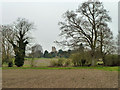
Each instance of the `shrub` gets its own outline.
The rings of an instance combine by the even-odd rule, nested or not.
[[[53,66],[58,66],[58,61],[52,60],[51,62],[50,60],[50,65]]]
[[[65,59],[61,58],[59,59],[57,60],[59,61],[52,60],[50,63],[51,66],[63,66],[64,64]]]
[[[64,60],[65,59],[62,58],[58,59],[58,66],[63,66]]]
[[[81,57],[79,53],[75,53],[77,54],[72,54],[71,59],[72,57],[72,62],[76,68],[76,66],[81,66],[81,61],[80,57]]]
[[[118,55],[106,55],[103,61],[105,66],[118,66],[119,64]]]
[[[68,60],[65,60],[65,66],[69,66],[71,64],[71,60],[70,59],[66,59]]]
[[[6,58],[2,58],[2,64],[7,63],[8,65],[9,61],[7,58]]]
[[[84,52],[80,52],[82,53],[76,53],[71,55],[73,65],[76,66],[83,66],[87,65],[91,63],[91,57],[90,53]]]
[[[13,62],[11,60],[8,64],[8,67],[13,67]]]

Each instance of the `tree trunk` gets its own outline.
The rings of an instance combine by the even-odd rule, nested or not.
[[[95,55],[94,57],[95,53],[95,49],[96,48],[92,47],[92,55],[91,53],[92,59],[91,57],[92,60],[91,65],[94,66],[95,66]]]

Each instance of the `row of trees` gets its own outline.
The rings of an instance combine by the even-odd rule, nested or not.
[[[50,52],[50,53],[46,50],[43,55],[43,57],[48,58],[58,57],[63,58],[68,58],[70,56],[71,52],[71,50],[65,51],[64,52],[61,48],[58,52]]]
[[[34,45],[31,49],[31,53],[29,53],[27,57],[30,58],[34,57],[35,58],[42,58],[40,57],[46,58],[50,58],[59,57],[62,58],[60,57],[68,58],[70,56],[71,52],[71,50],[65,51],[61,50],[63,49],[58,50],[58,53],[57,51],[55,52],[49,52],[46,50],[43,52],[42,46],[38,44]]]
[[[81,4],[76,11],[68,11],[63,15],[65,21],[61,22],[59,22],[60,28],[61,31],[60,36],[64,36],[63,41],[55,41],[56,43],[60,45],[67,46],[71,49],[73,49],[72,52],[72,53],[77,51],[84,52],[87,50],[91,56],[92,58],[92,62],[93,63],[91,63],[94,67],[96,58],[100,58],[100,56],[103,60],[104,62],[105,55],[116,53],[114,52],[118,50],[115,49],[115,43],[113,39],[113,34],[108,25],[109,22],[111,22],[111,18],[108,13],[108,12],[104,7],[102,3],[103,2],[96,1],[90,2],[88,1]],[[1,43],[2,41],[2,60],[6,62],[12,58],[12,56],[15,56],[15,60],[14,62],[17,67],[23,66],[24,62],[25,52],[27,45],[29,44],[30,38],[28,34],[33,28],[34,30],[34,24],[23,18],[18,18],[17,21],[10,25],[2,25],[0,28],[0,30],[2,34],[2,38]],[[32,49],[32,54],[31,52],[32,57],[36,55],[36,56],[41,55],[38,57],[43,57],[47,58],[59,56],[60,57],[69,57],[71,51],[65,51],[59,50],[59,52],[52,52],[50,54],[47,50],[43,53],[42,51],[36,51],[35,48],[40,48],[39,44],[37,47],[35,45]],[[34,54],[37,53],[38,55]],[[83,49],[84,46],[84,51]]]

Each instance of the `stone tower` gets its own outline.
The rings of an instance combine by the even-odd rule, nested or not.
[[[56,52],[56,48],[52,46],[52,52]]]

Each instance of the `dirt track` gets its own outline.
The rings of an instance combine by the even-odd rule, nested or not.
[[[2,82],[3,86],[1,87],[6,88],[117,88],[118,86],[118,72],[114,71],[107,71],[91,69],[80,69],[62,70],[44,70],[38,69],[40,70],[30,69],[13,69],[11,70],[3,70],[3,78]]]

